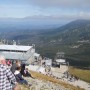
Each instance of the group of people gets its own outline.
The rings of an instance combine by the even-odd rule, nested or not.
[[[18,83],[28,85],[29,86],[28,82],[23,78],[23,76],[28,77],[32,77],[33,78],[29,72],[28,69],[29,68],[25,68],[25,64],[20,64],[22,63],[18,60],[16,60],[16,62],[11,65],[13,66],[9,67],[10,63],[7,63],[5,59],[5,57],[0,55],[0,90],[20,90],[20,88],[18,84]]]
[[[25,64],[21,64],[20,61],[16,60],[16,64],[15,62],[11,67],[11,70],[14,75],[15,75],[16,79],[19,83],[28,85],[28,82],[21,76],[28,77],[32,77],[33,78],[29,72],[28,69],[29,68],[25,68]]]
[[[68,81],[72,82],[77,81],[80,79],[78,77],[73,75],[66,71],[67,72],[62,73],[65,75],[61,78],[65,78],[69,80]]]

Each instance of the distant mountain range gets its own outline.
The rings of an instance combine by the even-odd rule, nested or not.
[[[16,31],[15,29],[13,32],[9,31],[10,32],[4,32],[3,35],[1,33],[0,37],[2,38],[6,38],[10,40],[14,40],[18,41],[19,40],[21,44],[26,44],[26,45],[34,43],[36,44],[36,48],[37,52],[42,53],[40,54],[48,57],[53,58],[54,58],[55,54],[55,53],[59,51],[64,52],[66,53],[66,57],[69,61],[71,64],[72,65],[90,66],[90,20],[77,20],[73,21],[63,26],[58,27],[60,28],[47,29],[43,28],[45,29],[32,30],[32,31],[28,29],[23,29],[22,31],[18,30]]]
[[[31,18],[27,17],[29,18],[0,18],[0,31],[10,31],[14,30],[12,31],[17,30],[28,30],[26,29],[31,30],[45,29],[56,28],[60,26],[60,23],[56,21],[55,24],[53,20],[52,21],[48,19],[37,19]],[[63,24],[62,22],[61,25]]]
[[[83,40],[90,40],[90,20],[78,20],[71,22],[63,26],[52,31],[48,31],[45,33],[43,34],[47,36],[47,38],[45,37],[47,40],[49,39],[57,41],[58,40],[59,40],[66,43],[66,42],[69,43],[70,42],[71,43]]]

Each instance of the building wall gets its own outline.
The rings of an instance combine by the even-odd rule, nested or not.
[[[21,51],[23,52],[16,52],[12,51],[14,52],[10,51],[7,51],[3,50],[5,51],[0,51],[0,54],[4,56],[5,56],[6,59],[15,60],[22,60],[20,61],[25,60],[27,63],[27,60],[29,64],[30,62],[34,61],[34,57],[35,49],[33,47],[31,48],[26,52]]]
[[[35,53],[35,49],[33,48],[31,48],[26,54],[30,55],[30,56],[27,61],[28,64],[32,64],[35,60],[34,53]]]
[[[56,68],[52,67],[51,70],[54,72],[58,72],[63,73],[67,71],[68,71],[68,66],[66,65],[61,65],[60,68]]]

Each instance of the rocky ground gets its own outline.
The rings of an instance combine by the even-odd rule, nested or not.
[[[33,69],[37,69],[36,68],[36,66],[34,67],[33,65],[33,68],[28,67],[29,69],[29,72],[31,73],[32,77],[36,78],[35,79],[28,77],[24,77],[28,82],[31,86],[29,87],[31,88],[25,88],[23,84],[22,87],[22,89],[20,90],[86,90],[82,88],[80,88],[80,87],[76,85],[74,87],[74,84],[67,82],[68,81],[63,79],[65,78],[61,78],[62,76],[61,72],[57,72],[59,71],[55,69],[55,71],[53,68],[52,72],[53,71],[52,73],[55,77],[43,74],[43,73],[35,71],[36,70],[30,70],[32,68]],[[56,78],[57,77],[59,78]]]
[[[58,84],[54,84],[54,83],[48,81],[44,81],[36,79],[32,79],[32,78],[25,77],[25,78],[28,82],[30,85],[31,85],[29,90],[71,90],[71,89],[66,88]]]

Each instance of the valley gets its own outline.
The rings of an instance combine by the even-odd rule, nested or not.
[[[31,30],[27,29],[21,30],[13,28],[13,30],[2,32],[1,31],[0,39],[5,39],[5,42],[7,42],[7,39],[9,44],[12,44],[12,41],[14,40],[18,43],[16,44],[21,44],[28,45],[35,44],[36,46],[36,52],[40,53],[43,56],[51,58],[54,60],[55,55],[58,51],[63,52],[65,52],[65,56],[68,61],[69,61],[71,66],[86,67],[90,67],[90,20],[77,20],[73,21],[65,25],[58,28],[49,29],[45,29]]]

